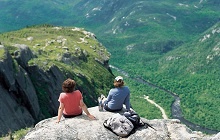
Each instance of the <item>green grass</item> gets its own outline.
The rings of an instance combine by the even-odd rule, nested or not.
[[[0,140],[19,140],[24,136],[28,133],[27,132],[32,128],[23,128],[25,129],[21,129],[12,133],[11,132],[8,134],[2,137],[0,137]]]
[[[0,49],[0,60],[3,60],[5,57],[5,50],[4,49]]]
[[[58,67],[61,72],[65,78],[72,78],[77,81],[77,89],[80,89],[83,94],[86,103],[88,107],[91,107],[97,105],[96,101],[98,96],[104,92],[108,92],[110,83],[109,79],[112,79],[112,74],[101,64],[96,60],[100,60],[100,62],[108,61],[110,55],[104,47],[103,45],[98,42],[92,34],[87,31],[83,29],[79,29],[75,30],[75,27],[58,27],[46,24],[44,25],[33,26],[16,31],[0,34],[0,38],[5,47],[4,49],[1,49],[2,57],[4,52],[8,51],[11,56],[13,60],[13,66],[16,74],[19,71],[18,67],[19,65],[15,58],[20,52],[19,48],[15,47],[15,44],[25,44],[28,48],[33,53],[33,57],[28,61],[28,67],[33,67],[33,69],[39,69],[41,72],[50,73],[50,68],[54,66]],[[41,76],[41,73],[36,73],[30,76],[30,77],[35,87],[39,101],[38,101],[42,112],[45,118],[51,117],[54,115],[53,112],[48,104],[50,100],[49,89],[51,88],[49,83],[45,81],[40,82],[37,76]],[[81,42],[81,38],[85,38],[85,42]]]
[[[100,40],[112,55],[109,63],[127,71],[130,75],[139,76],[171,91],[175,92],[181,96],[182,106],[184,114],[188,119],[203,125],[204,123],[199,116],[201,112],[196,113],[196,109],[206,112],[208,111],[207,117],[209,121],[205,125],[219,130],[220,123],[217,115],[213,113],[216,109],[214,106],[219,102],[207,100],[209,108],[200,108],[195,104],[195,100],[199,99],[202,104],[205,100],[203,96],[213,100],[220,99],[213,93],[219,93],[218,83],[219,79],[213,78],[212,82],[203,77],[204,74],[210,77],[219,77],[218,67],[219,61],[219,57],[214,57],[212,62],[208,63],[200,58],[207,56],[208,48],[214,45],[208,41],[203,44],[192,43],[192,41],[199,42],[198,37],[202,38],[201,34],[219,21],[219,0],[205,1],[199,3],[194,1],[180,2],[172,0],[163,1],[159,0],[157,2],[153,1],[137,1],[133,2],[121,1],[116,4],[114,8],[104,5],[105,9],[100,12],[92,11],[99,3],[97,2],[86,4],[80,1],[66,1],[66,3],[58,2],[54,4],[47,2],[19,2],[14,3],[19,9],[12,4],[7,5],[7,1],[3,2],[1,7],[7,7],[7,10],[2,9],[1,16],[3,20],[0,24],[0,32],[19,29],[28,25],[47,23],[52,23],[55,25],[73,25],[86,28],[95,33]],[[42,48],[45,44],[45,38],[50,35],[49,41],[56,38],[59,33],[53,30],[43,32],[38,34],[39,42],[34,41],[30,42],[25,41],[26,37],[33,36],[29,30],[34,30],[35,34],[38,29],[42,29],[42,27],[35,29],[26,29],[18,34],[19,38],[11,37],[12,34],[4,34],[4,38],[11,46],[10,42],[28,43],[30,47],[37,55],[40,50],[42,53],[41,58],[32,60],[28,63],[31,65],[37,64],[46,70],[53,64],[63,66],[59,61],[59,57],[63,52],[63,50],[54,49],[57,44],[52,45],[43,50]],[[153,100],[157,102],[166,109],[166,113],[171,111],[169,110],[172,99],[162,92],[143,86],[139,86],[139,90],[143,93],[138,93],[141,97],[146,89]],[[89,74],[87,82],[92,82],[93,78],[92,73],[84,66],[85,61],[79,60],[83,67],[83,75]],[[65,34],[70,38],[76,38],[76,43],[82,35],[72,35],[68,30],[64,30]],[[69,69],[74,68],[73,72],[81,73],[81,67],[73,64]],[[136,90],[136,82],[128,81],[132,90]],[[181,57],[181,59],[167,61],[168,56]],[[134,49],[128,52],[126,47],[134,43]],[[10,25],[10,21],[14,21],[16,13],[20,13],[20,17]],[[41,10],[32,11],[31,8],[41,6]],[[191,78],[192,71],[201,74]],[[89,55],[98,55],[91,49],[86,50],[92,53]],[[31,11],[34,17],[29,17],[26,11]],[[91,13],[91,17],[81,16],[87,14],[89,10]],[[202,93],[214,94],[213,97],[206,96]],[[211,41],[214,42],[219,42],[219,36]],[[89,46],[76,44],[84,49]],[[168,13],[176,17],[176,20],[166,14]],[[35,44],[40,44],[40,47],[32,48]],[[116,34],[111,33],[117,26]],[[74,47],[74,42],[67,42]],[[126,21],[130,26],[125,26]],[[93,44],[93,39],[88,41]],[[185,4],[182,7],[179,3]],[[109,22],[114,18],[114,22]],[[49,66],[44,66],[45,62]],[[89,67],[92,68],[92,62]],[[191,94],[195,95],[190,98]],[[181,45],[187,43],[189,45]],[[51,60],[46,59],[51,57]],[[24,39],[19,40],[20,37]],[[82,83],[86,81],[79,81]],[[200,92],[202,97],[200,99]],[[95,70],[90,71],[95,72]]]

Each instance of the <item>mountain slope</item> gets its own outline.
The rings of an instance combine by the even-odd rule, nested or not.
[[[95,106],[98,104],[97,99],[99,95],[108,92],[112,85],[113,74],[109,68],[108,63],[110,55],[106,50],[97,40],[94,34],[79,28],[72,27],[57,27],[49,25],[42,25],[33,27],[25,28],[17,31],[5,33],[0,35],[1,42],[0,47],[0,101],[1,105],[0,114],[0,136],[6,134],[10,131],[14,131],[23,128],[32,126],[40,120],[57,115],[57,111],[59,104],[58,99],[59,95],[62,91],[62,83],[65,79],[70,78],[74,79],[77,83],[76,88],[82,92],[84,100],[88,107]]]
[[[215,118],[220,118],[220,114],[215,112],[220,112],[218,104],[220,100],[219,96],[220,88],[219,90],[220,73],[219,69],[220,59],[220,23],[219,22],[195,40],[182,46],[175,50],[168,53],[162,58],[159,59],[156,73],[149,75],[151,81],[156,83],[160,83],[159,85],[167,89],[180,95],[181,99],[181,105],[185,118],[199,124],[213,128],[219,130],[220,120]]]
[[[199,103],[194,104],[198,96],[199,90],[203,93],[200,98],[208,98],[214,92],[218,93],[219,88],[203,84],[208,82],[212,85],[219,82],[214,76],[217,70],[216,66],[218,63],[218,57],[214,57],[212,61],[208,65],[206,58],[209,55],[207,50],[199,47],[191,48],[191,46],[201,46],[197,44],[198,40],[203,38],[200,35],[214,25],[219,22],[220,12],[220,4],[219,0],[200,0],[196,1],[192,0],[185,1],[177,0],[150,0],[142,1],[138,0],[134,1],[129,0],[125,1],[121,1],[117,0],[113,1],[103,0],[98,1],[94,0],[77,0],[73,1],[69,0],[60,1],[56,0],[42,1],[43,0],[29,1],[4,0],[0,2],[0,20],[0,32],[4,32],[19,29],[27,26],[45,23],[60,25],[76,26],[85,28],[95,33],[97,37],[104,45],[112,55],[109,63],[124,70],[132,76],[140,76],[149,81],[155,82],[154,84],[162,86],[183,96],[183,111],[189,120],[192,118],[194,122],[200,121],[199,124],[209,126],[214,129],[220,123],[213,124],[217,119],[210,114],[207,115],[208,120],[213,119],[212,121],[208,121],[204,124],[204,115],[197,114],[195,118],[193,109]],[[209,109],[209,105],[200,105],[203,111],[209,110],[216,111],[212,107],[218,98],[209,98],[215,100]],[[175,53],[185,57],[189,57],[189,59],[182,59],[177,62],[171,59],[177,59],[167,56],[176,56]],[[159,94],[152,94],[153,98],[159,103],[163,97],[158,98]],[[199,57],[190,57],[186,55],[189,53]],[[219,36],[217,36],[213,42],[219,42]],[[167,103],[165,108],[170,108],[171,104]],[[192,76],[190,72],[198,72]],[[206,70],[209,76],[204,76]],[[173,61],[164,61],[169,58]],[[136,87],[134,83],[133,90],[135,91]],[[144,91],[144,87],[138,91]],[[190,94],[189,90],[196,94]],[[188,98],[195,99],[187,101]],[[208,50],[212,49],[207,46]],[[196,60],[195,64],[191,63]],[[184,71],[185,68],[189,71]],[[204,71],[199,70],[204,68]],[[194,78],[187,78],[189,76]],[[213,47],[211,43],[209,45]],[[167,83],[166,79],[169,79]]]

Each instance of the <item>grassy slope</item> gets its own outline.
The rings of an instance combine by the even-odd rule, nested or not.
[[[185,43],[196,39],[198,35],[210,27],[219,20],[220,15],[219,8],[219,1],[217,0],[199,2],[191,0],[186,2],[173,0],[169,0],[163,1],[159,0],[155,1],[148,0],[143,2],[137,1],[135,3],[132,1],[127,2],[121,1],[117,1],[117,4],[109,5],[112,3],[100,1],[101,2],[84,0],[82,1],[75,1],[70,3],[70,1],[65,1],[68,5],[64,3],[56,1],[53,3],[41,1],[40,9],[30,2],[22,3],[25,7],[13,9],[13,5],[11,10],[15,11],[12,15],[8,15],[8,12],[2,12],[4,18],[3,22],[0,23],[1,31],[5,31],[5,29],[17,29],[23,26],[41,23],[50,23],[62,25],[75,25],[87,28],[96,34],[101,42],[108,48],[112,55],[110,63],[125,70],[131,75],[143,76],[147,80],[153,81],[157,84],[175,91],[180,89],[174,85],[186,83],[187,87],[193,91],[197,89],[197,85],[202,86],[204,85],[197,82],[203,75],[199,75],[195,78],[187,79],[185,76],[181,78],[182,72],[176,73],[176,68],[185,68],[179,63],[172,65],[168,65],[170,70],[167,76],[167,68],[162,68],[166,66],[159,65],[158,61],[165,56],[167,52],[171,51]],[[160,94],[155,91],[150,92],[152,97],[169,111],[170,103],[161,102]],[[195,113],[196,112],[188,109],[197,106],[195,105],[188,107],[185,105],[183,108],[185,112]],[[188,115],[188,119],[195,118],[192,120],[196,121],[202,119],[199,114],[196,118],[192,115]],[[210,126],[214,128],[218,125],[211,122],[207,122],[206,126]],[[208,88],[206,96],[202,95],[202,97],[206,97],[213,90]],[[92,9],[105,5],[101,11]],[[144,86],[139,89],[142,93],[147,88]],[[209,67],[208,71],[215,73],[215,68],[212,72],[213,67]],[[177,54],[181,53],[181,49],[172,52]],[[12,21],[16,18],[16,19],[12,27],[9,21]],[[181,88],[181,92],[187,92],[186,88]],[[218,83],[215,78],[211,78],[214,83]],[[184,96],[189,98],[192,96],[184,93]],[[53,5],[49,11],[48,9],[48,4]],[[191,44],[182,48],[187,50]],[[218,88],[213,88],[214,93],[218,91]],[[183,62],[185,65],[193,60],[186,60],[189,62]],[[186,99],[184,104],[191,104]],[[32,14],[24,14],[29,10]],[[131,86],[136,85],[136,83],[131,82]],[[190,84],[195,82],[197,83],[196,86]],[[22,17],[17,17],[16,12]],[[196,52],[199,50],[193,49],[191,50]],[[198,123],[204,124],[202,120]],[[89,13],[90,17],[85,16]],[[15,4],[16,1],[10,1]],[[30,8],[34,7],[35,11]],[[200,61],[197,65],[201,65]],[[172,16],[176,17],[176,21],[173,17]],[[185,51],[186,55],[189,52]],[[185,82],[187,81],[191,81],[190,83]],[[212,117],[213,121],[216,118]],[[165,80],[169,78],[168,82]],[[125,23],[127,22],[129,26]]]
[[[26,28],[17,31],[0,34],[0,38],[1,42],[10,53],[13,57],[17,49],[13,44],[24,44],[28,46],[36,57],[30,60],[28,63],[29,66],[36,65],[45,71],[49,70],[51,66],[55,65],[60,68],[63,73],[68,73],[74,77],[77,82],[78,87],[87,94],[84,99],[88,106],[89,107],[96,105],[94,102],[99,95],[103,93],[107,93],[112,83],[113,76],[104,66],[99,64],[95,59],[103,60],[104,59],[108,59],[110,55],[106,50],[97,40],[92,37],[86,37],[85,30],[81,29],[78,31],[73,31],[74,27],[55,27],[48,25],[41,25],[43,26],[38,26]],[[44,98],[44,92],[43,87],[39,87],[35,90],[37,90],[39,99]],[[62,58],[64,54],[71,54],[72,60],[64,63]],[[47,106],[43,100],[39,101],[42,111],[45,111],[45,106]],[[4,49],[0,49],[0,58],[4,58]],[[84,38],[89,43],[78,43],[82,40],[79,38]],[[65,45],[59,42],[62,40],[66,40]],[[46,113],[48,112],[43,112],[46,117],[52,117]],[[92,95],[95,97],[87,97]],[[88,100],[92,98],[94,101]],[[68,51],[64,48],[67,47]],[[32,38],[31,40],[28,38]],[[96,78],[99,77],[99,79]]]

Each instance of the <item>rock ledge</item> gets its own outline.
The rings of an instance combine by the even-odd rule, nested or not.
[[[132,134],[127,138],[121,138],[117,136],[113,133],[106,129],[103,125],[104,120],[108,118],[115,113],[109,112],[99,112],[97,106],[95,107],[89,108],[90,113],[94,115],[98,120],[91,120],[84,114],[80,116],[73,118],[67,118],[69,119],[62,118],[60,123],[55,123],[57,117],[46,119],[40,122],[29,132],[24,136],[23,140],[37,140],[41,139],[48,140],[116,140],[120,139],[127,140],[193,140],[215,140],[220,139],[220,133],[213,135],[209,136],[204,134],[200,132],[193,131],[183,124],[181,124],[179,120],[175,119],[159,119],[149,120],[142,118],[143,121],[147,122],[153,126],[157,131],[154,130],[149,127],[148,128],[144,127],[140,128],[133,134]],[[124,113],[122,111],[118,113]]]

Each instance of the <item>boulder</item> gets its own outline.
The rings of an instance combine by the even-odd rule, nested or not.
[[[156,131],[149,127],[141,127],[137,129],[135,133],[131,134],[128,138],[122,138],[116,135],[107,129],[103,126],[103,122],[107,119],[115,113],[105,111],[98,111],[98,106],[92,107],[87,110],[96,117],[96,120],[90,120],[84,113],[80,116],[73,118],[62,118],[60,123],[55,123],[57,117],[46,119],[40,122],[23,137],[22,140],[37,140],[41,139],[48,140],[103,140],[120,140],[118,139],[127,140],[188,140],[192,139],[196,140],[197,139],[201,140],[202,139],[207,140],[216,139],[220,139],[219,133],[218,135],[208,136],[200,132],[193,131],[189,129],[186,125],[180,123],[180,121],[176,119],[159,119],[149,120],[142,118],[141,119],[154,127]],[[123,113],[123,111],[115,112],[116,113]]]
[[[28,61],[33,58],[35,57],[30,49],[27,45],[23,44],[15,44],[14,46],[18,48],[14,53],[15,59],[17,60],[18,64],[22,66],[24,68],[26,68],[28,65]]]

